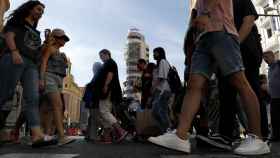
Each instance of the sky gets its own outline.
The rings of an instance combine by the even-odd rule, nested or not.
[[[183,43],[184,36],[187,29],[188,13],[188,0],[41,0],[46,5],[45,12],[39,23],[38,29],[42,32],[47,28],[53,29],[56,28],[62,28],[71,39],[62,50],[69,57],[72,64],[72,73],[76,82],[79,86],[83,86],[91,80],[92,76],[92,66],[94,62],[100,61],[98,53],[101,49],[105,48],[111,50],[112,58],[118,63],[120,82],[125,81],[126,75],[126,69],[124,57],[128,31],[131,28],[137,27],[145,37],[150,49],[150,61],[154,62],[152,55],[153,48],[160,46],[166,50],[167,60],[178,69],[181,79],[183,79],[184,62]],[[7,15],[13,10],[27,0],[11,0],[11,6],[10,11],[5,14]]]

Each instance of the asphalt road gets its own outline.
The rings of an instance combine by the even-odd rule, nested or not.
[[[229,151],[223,151],[219,149],[207,147],[205,148],[200,148],[193,146],[191,154],[186,154],[162,148],[146,142],[124,142],[120,144],[115,144],[109,145],[99,144],[87,142],[78,137],[76,142],[63,147],[52,146],[38,149],[34,149],[29,146],[25,144],[19,145],[11,144],[7,144],[0,146],[0,158],[247,158],[233,154]],[[272,152],[270,155],[258,156],[252,156],[249,158],[280,158],[280,143],[273,143],[272,146]]]

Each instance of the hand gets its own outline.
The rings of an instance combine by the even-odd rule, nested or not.
[[[210,20],[209,16],[205,15],[201,15],[203,16],[199,16],[196,18],[195,19],[193,22],[193,26],[194,26],[201,32],[205,31],[210,22]]]
[[[23,62],[23,60],[20,54],[19,55],[19,51],[13,51],[12,53],[11,51],[13,64],[18,65],[22,64]]]
[[[45,86],[45,80],[41,79],[39,81],[39,90],[42,91],[44,90]]]

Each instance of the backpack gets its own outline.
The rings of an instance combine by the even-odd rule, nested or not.
[[[170,66],[168,73],[167,80],[169,85],[172,92],[176,94],[180,92],[183,87],[178,73],[175,67],[174,66]]]

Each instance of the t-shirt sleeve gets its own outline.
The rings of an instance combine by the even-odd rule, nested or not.
[[[158,78],[165,79],[167,79],[169,68],[170,67],[167,61],[165,60],[161,60],[159,65]]]
[[[3,32],[5,33],[9,32],[13,32],[13,33],[17,34],[18,30],[19,30],[18,27],[13,26],[9,25],[6,25],[4,28]]]
[[[242,4],[243,16],[247,16],[254,15],[256,20],[257,18],[258,20],[258,16],[259,17],[255,7],[251,0],[240,0],[240,1]]]

